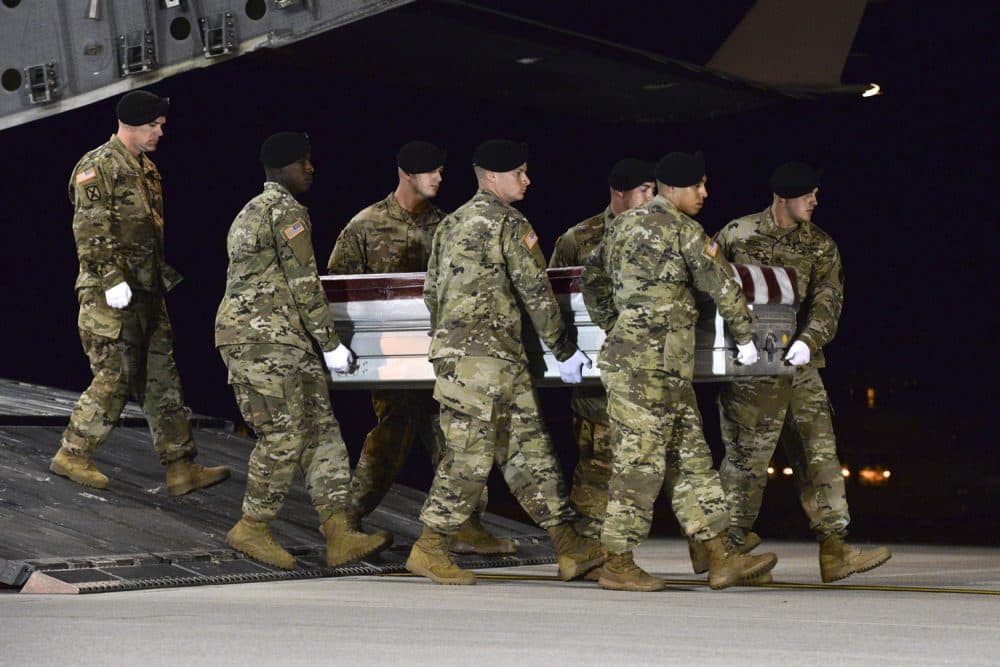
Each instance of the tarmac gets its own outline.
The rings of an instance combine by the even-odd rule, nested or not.
[[[668,590],[656,593],[606,592],[590,582],[560,582],[553,564],[482,570],[477,586],[445,587],[408,575],[355,576],[217,586],[203,586],[89,595],[32,595],[0,592],[0,664],[7,665],[401,665],[838,665],[842,664],[961,665],[1000,665],[1000,548],[892,544],[893,558],[881,568],[827,586],[819,582],[816,544],[803,542],[766,542],[757,551],[770,548],[779,555],[774,584],[714,591],[690,571],[685,543],[678,539],[652,539],[636,551],[636,562],[671,582]]]

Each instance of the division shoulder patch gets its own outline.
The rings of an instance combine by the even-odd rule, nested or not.
[[[538,239],[537,235],[534,230],[530,230],[523,238],[523,241],[529,250],[533,250],[538,243]]]
[[[282,232],[286,239],[290,241],[305,231],[305,226],[300,222],[296,222],[284,228]]]
[[[94,167],[89,167],[77,173],[76,178],[76,183],[79,185],[86,183],[96,178],[96,171]]]

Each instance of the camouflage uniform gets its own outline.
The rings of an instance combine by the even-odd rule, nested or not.
[[[607,332],[599,363],[608,398],[608,409],[614,439],[613,464],[601,541],[611,553],[631,552],[649,533],[654,502],[666,478],[675,514],[688,536],[704,541],[715,537],[730,524],[724,496],[704,435],[692,385],[694,362],[694,331],[697,315],[692,287],[711,294],[737,342],[746,342],[751,338],[753,319],[729,265],[696,222],[676,209],[668,200],[659,195],[645,205],[628,211],[612,221],[599,248],[587,259],[581,287],[592,319]]]
[[[69,197],[74,206],[73,229],[80,267],[75,286],[80,305],[78,324],[82,344],[95,377],[75,406],[60,444],[70,453],[89,458],[107,438],[130,396],[140,402],[153,436],[154,444],[163,465],[196,455],[196,447],[183,405],[181,384],[173,354],[173,334],[163,295],[181,281],[181,276],[164,262],[163,196],[160,175],[154,163],[144,153],[135,158],[115,135],[108,142],[85,154],[74,168],[69,184]],[[107,305],[105,290],[125,281],[134,294],[128,306],[120,310]]]
[[[217,312],[214,339],[226,366],[243,417],[259,437],[249,460],[247,486],[243,504],[243,515],[265,523],[277,516],[292,480],[296,464],[302,469],[309,494],[323,522],[346,505],[350,473],[346,448],[337,422],[332,413],[323,363],[315,347],[329,351],[341,344],[333,327],[332,313],[318,277],[311,238],[311,224],[306,210],[281,184],[266,181],[263,193],[249,201],[233,222],[227,240],[229,262],[226,291]]]
[[[366,437],[351,483],[349,512],[355,517],[363,517],[375,509],[389,490],[405,461],[414,440],[420,438],[431,457],[432,465],[436,466],[443,448],[443,437],[439,422],[439,408],[429,390],[384,390],[372,392],[372,403],[378,422]],[[353,217],[340,234],[328,261],[327,270],[333,274],[347,274],[417,272],[425,271],[434,234],[445,213],[429,202],[419,214],[412,214],[400,205],[391,192],[386,198],[366,208]]]
[[[522,214],[489,192],[482,190],[442,222],[434,240],[423,296],[430,313],[432,340],[429,354],[436,372],[434,396],[441,405],[441,424],[447,444],[420,517],[422,522],[434,532],[450,535],[471,515],[485,486],[491,465],[495,460],[516,499],[539,526],[547,529],[573,520],[559,466],[541,418],[522,342],[521,305],[537,331],[559,360],[567,360],[575,351],[541,261],[537,236]]]
[[[575,469],[570,495],[571,504],[579,516],[575,527],[579,535],[599,540],[607,503],[607,492],[612,462],[612,443],[605,391],[600,387],[574,387],[571,401],[574,437],[579,449],[579,460]],[[614,217],[609,207],[602,213],[591,217],[569,229],[557,239],[548,265],[553,268],[584,265],[583,259],[595,249],[603,238],[606,227]]]
[[[733,532],[737,541],[752,528],[758,514],[767,478],[766,469],[779,439],[795,471],[801,502],[810,522],[810,527],[820,541],[831,535],[845,535],[849,519],[844,483],[837,454],[829,400],[818,370],[826,365],[821,347],[834,338],[843,302],[843,270],[839,252],[832,238],[810,221],[792,229],[782,229],[775,224],[770,208],[731,222],[715,237],[722,251],[731,261],[794,267],[796,271],[798,292],[801,299],[796,338],[809,346],[812,361],[795,369],[794,375],[743,380],[726,385],[719,397],[721,423],[726,454],[719,471],[731,508]]]

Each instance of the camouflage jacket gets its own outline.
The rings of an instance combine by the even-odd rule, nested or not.
[[[582,278],[582,291],[591,318],[608,333],[600,357],[600,365],[607,368],[660,370],[689,380],[693,378],[694,356],[694,330],[698,315],[695,304],[694,287],[712,296],[736,342],[745,343],[751,339],[754,321],[731,267],[697,222],[680,212],[665,197],[657,196],[647,204],[623,213],[612,221],[600,246],[587,259]]]
[[[590,254],[600,243],[604,235],[606,227],[614,217],[609,206],[600,214],[591,217],[579,223],[557,238],[553,252],[549,262],[550,268],[557,268],[583,265],[583,258]]]
[[[181,281],[181,276],[164,262],[164,232],[162,187],[160,175],[154,163],[144,154],[134,157],[114,134],[108,142],[86,153],[73,168],[68,187],[70,201],[74,206],[73,228],[80,268],[75,288],[98,287],[105,290],[124,281],[134,290],[153,292],[169,291]]]
[[[228,266],[226,290],[217,312],[215,326],[215,343],[217,347],[235,344],[258,343],[285,344],[312,352],[314,340],[323,351],[330,351],[341,343],[335,331],[332,312],[318,276],[311,238],[311,225],[307,211],[281,184],[266,181],[263,193],[249,201],[235,218],[227,237]]]
[[[811,364],[820,368],[826,366],[822,348],[834,338],[843,306],[844,280],[842,261],[836,244],[828,234],[810,221],[792,229],[782,229],[775,224],[770,206],[763,211],[734,220],[725,226],[715,237],[721,251],[730,261],[737,262],[793,267],[796,271],[799,304],[797,338],[810,346]]]
[[[422,212],[417,215],[412,214],[401,206],[392,192],[386,198],[364,209],[353,217],[339,235],[327,265],[328,271],[333,274],[389,273],[396,272],[418,272],[426,269],[434,234],[445,213],[429,201]]]
[[[577,349],[570,339],[542,261],[537,256],[538,237],[524,216],[489,192],[480,189],[474,197],[444,219],[435,235],[424,287],[424,299],[430,313],[432,339],[429,356],[433,359],[455,356],[488,356],[513,361],[526,361],[522,340],[521,303],[539,335],[559,360],[568,359]]]

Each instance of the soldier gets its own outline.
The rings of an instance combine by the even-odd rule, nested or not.
[[[259,155],[267,176],[263,191],[244,206],[230,227],[227,240],[229,263],[225,294],[216,312],[215,341],[224,362],[242,415],[258,437],[249,461],[242,517],[227,534],[227,544],[257,560],[284,569],[295,569],[296,559],[273,539],[268,525],[279,512],[298,464],[319,519],[326,544],[326,563],[332,567],[375,553],[392,543],[389,533],[366,535],[351,528],[346,511],[350,472],[346,447],[331,408],[324,367],[339,374],[349,372],[354,356],[335,333],[332,313],[319,280],[311,238],[311,223],[306,209],[295,198],[310,189],[314,171],[308,137],[303,133],[283,132],[270,136],[263,144]]]
[[[445,214],[432,202],[442,182],[446,151],[426,141],[412,141],[402,147],[397,156],[398,184],[394,192],[355,215],[339,235],[327,265],[330,274],[352,274],[426,271],[433,235]],[[381,390],[373,392],[372,403],[378,422],[366,437],[352,480],[348,516],[354,527],[381,502],[402,467],[414,440],[419,437],[431,456],[432,465],[437,465],[443,445],[438,415],[439,408],[430,391]],[[513,541],[494,537],[481,525],[478,509],[460,528],[449,548],[456,553],[507,554],[517,551]],[[485,489],[480,510],[486,507]]]
[[[670,153],[656,167],[658,195],[649,202],[612,220],[598,249],[587,258],[582,284],[585,301],[594,321],[607,333],[599,361],[613,433],[613,463],[601,541],[608,553],[598,585],[606,589],[637,591],[663,590],[666,582],[645,572],[634,563],[632,550],[648,536],[654,502],[666,480],[675,514],[687,535],[703,543],[710,554],[710,587],[723,588],[769,571],[777,561],[773,554],[755,557],[731,553],[723,534],[730,523],[724,495],[706,442],[692,384],[694,361],[694,330],[697,317],[693,287],[711,294],[738,344],[739,363],[754,364],[758,353],[751,339],[753,317],[727,263],[691,216],[699,212],[708,193],[702,154]]]
[[[129,396],[139,401],[149,424],[159,459],[166,467],[166,485],[169,496],[177,496],[218,483],[229,477],[228,467],[206,467],[193,462],[198,450],[184,409],[181,384],[173,354],[173,336],[164,295],[181,281],[181,276],[164,261],[163,199],[160,174],[148,155],[158,147],[170,101],[142,89],[125,94],[117,104],[118,129],[108,142],[85,154],[73,169],[68,192],[74,207],[73,227],[80,267],[75,286],[80,307],[77,325],[94,377],[75,405],[59,449],[50,463],[50,471],[84,485],[104,489],[109,481],[91,459],[100,445],[107,439]]]
[[[571,525],[575,517],[567,500],[559,464],[543,426],[522,341],[522,312],[526,313],[540,336],[559,361],[559,373],[565,382],[580,383],[583,365],[591,363],[570,338],[547,276],[536,233],[523,215],[510,205],[523,198],[528,185],[526,145],[502,139],[486,141],[474,151],[473,164],[480,188],[474,197],[444,219],[435,235],[424,288],[424,299],[430,313],[432,339],[429,355],[436,373],[434,396],[441,405],[441,424],[447,442],[420,519],[425,526],[406,563],[407,569],[443,584],[475,584],[475,575],[456,566],[444,547],[446,541],[472,513],[478,503],[494,460],[517,499],[532,519],[547,530],[556,548],[561,579],[579,578],[602,563],[603,554],[598,543],[578,536]]]
[[[570,495],[571,505],[579,517],[574,527],[580,535],[599,541],[607,500],[607,488],[612,462],[610,422],[607,414],[605,393],[602,387],[578,387],[573,390],[572,403],[574,436],[579,450],[579,460],[574,472]],[[647,203],[655,194],[654,163],[627,157],[617,162],[611,169],[608,179],[611,200],[605,210],[572,227],[557,239],[548,265],[553,268],[584,265],[584,260],[599,244],[610,221],[625,211]],[[588,574],[588,578],[598,573],[596,569]]]
[[[730,261],[794,267],[801,302],[797,333],[784,359],[796,369],[791,376],[742,379],[725,386],[719,398],[721,424],[726,453],[719,472],[731,509],[730,537],[737,544],[756,537],[751,530],[757,518],[767,477],[766,470],[779,438],[796,474],[801,503],[820,546],[819,556],[822,581],[830,582],[880,566],[892,556],[885,546],[863,551],[844,542],[850,517],[835,442],[830,404],[818,369],[826,367],[822,347],[834,339],[843,302],[843,270],[838,248],[830,236],[811,221],[817,202],[820,172],[805,163],[789,162],[777,168],[770,179],[774,198],[767,209],[732,221],[715,237],[721,251]]]

